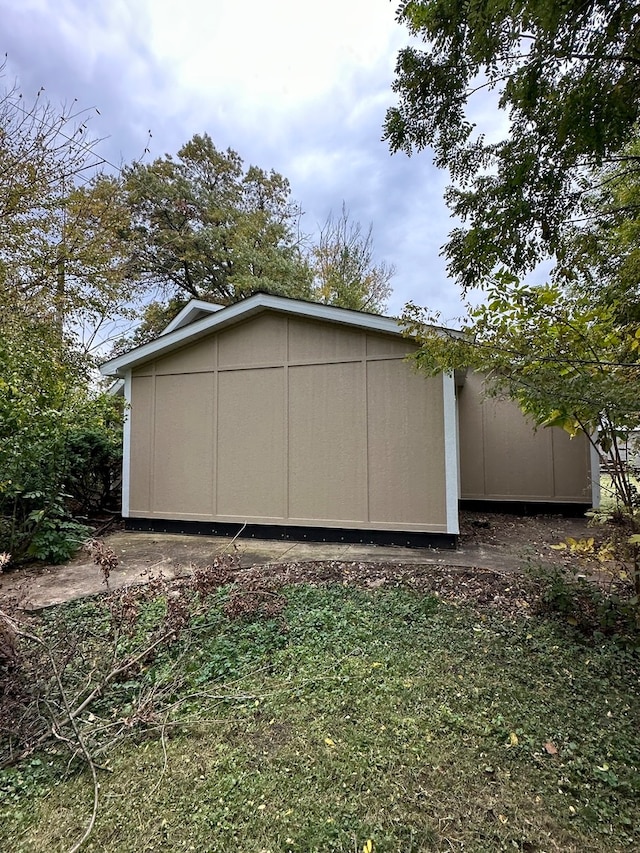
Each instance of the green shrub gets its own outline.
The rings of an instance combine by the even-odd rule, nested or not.
[[[56,564],[64,562],[72,557],[90,533],[90,527],[66,516],[62,507],[59,503],[51,511],[37,510],[30,514],[29,518],[34,524],[34,529],[31,535],[27,555],[42,560]]]

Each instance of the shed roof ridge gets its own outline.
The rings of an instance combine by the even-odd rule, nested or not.
[[[106,376],[124,376],[129,369],[202,337],[216,329],[221,329],[266,310],[273,310],[307,319],[332,322],[369,331],[403,336],[406,332],[401,319],[320,303],[275,295],[260,291],[244,299],[216,310],[213,303],[207,303],[202,300],[191,300],[158,337],[100,365],[101,373]],[[208,315],[175,325],[175,320],[182,314],[184,319],[202,310],[207,311],[211,305]],[[187,312],[191,305],[191,315]]]

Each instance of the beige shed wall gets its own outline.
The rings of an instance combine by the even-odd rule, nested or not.
[[[461,491],[461,499],[513,500],[567,503],[590,503],[592,494],[590,448],[586,437],[580,436],[572,439],[564,431],[554,428],[534,430],[532,424],[512,401],[483,397],[483,381],[480,375],[469,372],[464,385],[458,391]]]
[[[132,379],[131,454],[129,515],[133,517],[184,519],[434,532],[447,532],[443,388],[442,379],[428,380],[418,376],[403,359],[413,344],[393,336],[265,312],[134,370]]]

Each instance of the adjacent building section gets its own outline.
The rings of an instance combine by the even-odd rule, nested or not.
[[[535,428],[513,401],[485,396],[482,376],[469,371],[458,389],[459,444],[460,448],[460,496],[463,501],[502,503],[550,504],[559,506],[573,503],[577,510],[590,507],[593,502],[594,477],[598,477],[597,464],[593,472],[590,444],[584,434],[572,438],[559,428]]]

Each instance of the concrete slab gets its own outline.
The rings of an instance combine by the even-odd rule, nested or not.
[[[144,583],[161,573],[168,579],[186,576],[198,567],[210,565],[216,557],[232,550],[238,555],[242,567],[287,562],[321,562],[326,561],[365,562],[481,569],[497,571],[512,571],[522,566],[522,555],[500,545],[490,545],[473,542],[467,543],[456,551],[356,544],[297,542],[277,540],[240,539],[233,542],[227,538],[178,534],[164,534],[130,531],[118,531],[108,536],[106,542],[116,553],[119,563],[109,579],[109,590]],[[12,571],[0,576],[0,607],[3,600],[11,599],[25,610],[34,610],[101,593],[107,589],[100,570],[86,553],[81,553],[74,561],[60,566],[37,566]]]

